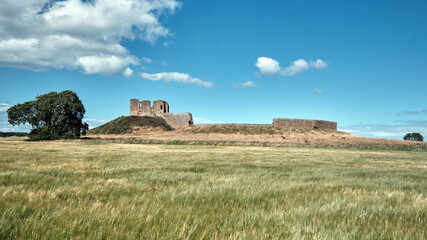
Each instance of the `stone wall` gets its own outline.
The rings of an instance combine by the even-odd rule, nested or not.
[[[193,121],[192,114],[190,113],[165,113],[160,116],[163,118],[167,121],[169,125],[176,129],[183,128],[193,125]]]
[[[279,118],[274,118],[273,121],[273,125],[276,126],[281,126],[293,128],[303,128],[318,129],[337,130],[337,122],[318,120],[311,120],[299,119]]]
[[[130,116],[156,116],[164,118],[173,128],[177,129],[187,127],[193,125],[193,119],[191,113],[169,113],[169,104],[165,101],[161,100],[157,100],[153,102],[153,106],[151,108],[151,102],[148,100],[139,101],[138,99],[130,99]]]

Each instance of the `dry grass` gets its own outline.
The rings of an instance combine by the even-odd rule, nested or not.
[[[63,239],[67,238],[96,239],[138,238],[185,239],[215,238],[222,239],[284,239],[427,239],[427,156],[425,152],[395,151],[365,151],[361,150],[244,146],[222,146],[123,144],[94,141],[66,141],[44,142],[0,141],[0,239]]]
[[[134,129],[132,133],[128,134],[90,134],[87,138],[96,139],[113,139],[124,142],[141,142],[148,143],[152,142],[184,144],[203,144],[214,145],[218,144],[227,145],[233,144],[248,145],[284,145],[291,146],[296,145],[300,146],[344,148],[383,149],[412,150],[427,150],[427,143],[410,141],[358,137],[345,132],[319,129],[288,128],[280,126],[265,125],[259,124],[222,124],[220,125],[203,125],[193,126],[173,131],[163,131],[158,129],[148,128],[142,128]]]

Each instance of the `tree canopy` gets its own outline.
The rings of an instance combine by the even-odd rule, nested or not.
[[[55,92],[51,92],[43,95],[37,96],[36,100],[27,102],[13,106],[7,110],[9,123],[13,125],[13,126],[27,123],[33,126],[29,135],[30,139],[37,140],[47,140],[65,138],[78,138],[81,134],[85,134],[88,129],[88,124],[82,122],[85,112],[85,108],[76,93],[67,90],[59,93]]]
[[[424,138],[420,133],[407,133],[404,137],[403,139],[405,140],[416,141],[420,141],[422,142]]]

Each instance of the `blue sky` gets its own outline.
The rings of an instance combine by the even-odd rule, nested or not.
[[[120,116],[129,114],[129,98],[154,100],[161,99],[169,102],[171,112],[191,112],[197,123],[271,123],[273,118],[280,117],[330,120],[338,122],[339,129],[361,136],[401,139],[406,132],[418,132],[427,136],[427,63],[427,1],[277,1],[125,0],[62,1],[34,0],[23,1],[1,0],[0,6],[0,131],[17,131],[30,129],[26,127],[12,127],[7,122],[6,109],[15,104],[33,100],[38,95],[54,91],[73,90],[82,100],[86,109],[85,119],[93,127]]]

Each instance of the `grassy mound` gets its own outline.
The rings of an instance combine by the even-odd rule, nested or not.
[[[329,130],[316,129],[294,128],[289,128],[281,126],[275,126],[267,124],[219,124],[217,125],[200,125],[185,129],[184,131],[197,134],[198,133],[209,133],[232,134],[259,135],[280,135],[294,133],[304,134],[305,133],[319,132],[330,133],[332,132],[337,133],[337,131]]]
[[[88,131],[88,134],[120,134],[131,133],[134,127],[149,127],[160,128],[164,130],[170,131],[174,129],[161,117],[141,116],[122,116],[109,122]]]

